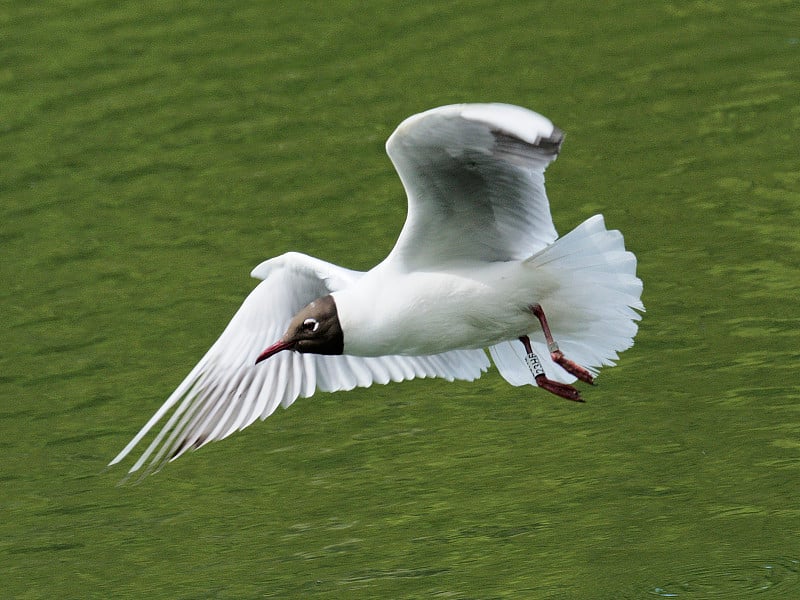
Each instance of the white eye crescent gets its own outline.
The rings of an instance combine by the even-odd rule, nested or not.
[[[316,332],[319,326],[319,322],[315,319],[309,318],[304,321],[302,326],[305,331]]]

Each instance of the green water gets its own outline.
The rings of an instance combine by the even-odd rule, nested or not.
[[[793,1],[611,2],[291,3],[65,2],[9,2],[0,7],[0,307],[4,324],[0,343],[0,598],[800,598],[800,349],[798,291],[800,284],[800,7]],[[417,111],[455,101],[515,102],[543,112],[568,133],[561,156],[547,174],[555,222],[562,233],[600,211],[639,257],[647,311],[635,344],[577,406],[531,388],[510,388],[494,370],[474,384],[420,381],[308,398],[231,438],[183,458],[139,485],[117,486],[124,469],[102,470],[214,341],[253,284],[248,271],[263,259],[294,248],[349,267],[367,269],[389,251],[405,217],[403,192],[382,147],[397,122]]]

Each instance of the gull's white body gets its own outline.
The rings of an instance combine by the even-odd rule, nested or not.
[[[631,346],[636,332],[642,284],[635,274],[636,262],[618,231],[606,231],[602,216],[594,216],[562,238],[557,238],[544,187],[544,169],[557,155],[562,136],[548,119],[525,109],[503,104],[471,104],[442,107],[405,119],[387,141],[387,150],[407,191],[410,213],[390,256],[367,273],[353,271],[298,253],[288,253],[261,263],[251,274],[262,281],[250,294],[219,339],[153,417],[111,463],[122,460],[167,413],[171,416],[130,471],[135,471],[149,460],[152,467],[242,428],[303,396],[419,377],[474,380],[490,366],[484,348],[488,349],[502,376],[513,385],[536,384],[518,337],[528,335],[549,379],[569,383],[576,378],[552,361],[531,305],[540,304],[563,353],[594,374],[601,366],[614,364],[618,352]],[[344,339],[344,354],[333,356],[282,352],[256,366],[255,359],[266,345],[280,338],[292,316],[311,301],[332,293]]]
[[[527,307],[549,297],[558,285],[552,278],[538,277],[534,270],[517,261],[478,264],[439,271],[396,273],[388,269],[377,269],[368,273],[352,287],[334,293],[345,338],[345,353],[362,356],[381,356],[389,354],[414,355],[437,354],[455,349],[481,349],[518,337],[518,333],[533,331],[538,325],[536,318]]]

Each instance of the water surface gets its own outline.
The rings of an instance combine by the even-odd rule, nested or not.
[[[488,2],[417,5],[299,2],[285,8],[254,2],[75,3],[15,3],[0,10],[0,194],[4,331],[0,353],[0,480],[0,567],[5,597],[416,598],[794,598],[800,594],[800,387],[797,382],[800,195],[797,142],[800,131],[800,13],[794,2],[549,3]],[[547,173],[555,223],[562,233],[599,211],[639,257],[647,311],[635,344],[577,406],[532,389],[511,388],[493,371],[474,384],[420,381],[308,398],[223,442],[186,457],[139,485],[117,486],[124,470],[102,470],[214,341],[254,282],[246,275],[263,258],[297,249],[349,267],[367,269],[389,251],[405,217],[403,192],[382,149],[385,138],[406,115],[449,102],[491,100],[523,104],[550,116],[567,134],[561,157]]]

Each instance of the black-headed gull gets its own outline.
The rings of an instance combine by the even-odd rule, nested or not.
[[[564,134],[545,117],[523,108],[502,104],[462,104],[436,108],[405,119],[388,139],[386,148],[408,195],[408,216],[396,244],[386,259],[368,272],[357,272],[294,251],[259,264],[251,274],[262,281],[248,296],[218,340],[136,436],[109,464],[119,463],[164,416],[169,418],[130,471],[158,466],[204,444],[225,437],[318,390],[333,392],[425,376],[474,381],[489,367],[486,347],[501,375],[514,386],[536,385],[570,400],[581,400],[577,389],[570,384],[578,378],[590,384],[601,366],[614,364],[619,352],[632,346],[640,316],[642,283],[636,276],[636,257],[625,249],[621,233],[607,230],[602,215],[593,216],[560,239],[552,221],[544,185],[544,169],[558,154]]]

